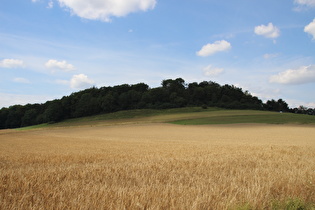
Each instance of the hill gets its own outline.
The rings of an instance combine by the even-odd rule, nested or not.
[[[286,111],[293,111],[288,108],[287,103],[281,99],[277,101],[271,100],[264,103],[258,98],[251,95],[248,91],[244,91],[240,88],[227,84],[222,86],[215,82],[207,81],[196,83],[197,82],[186,84],[182,78],[178,78],[174,80],[171,79],[163,80],[160,87],[152,88],[143,83],[132,85],[124,84],[112,87],[90,88],[82,91],[76,92],[57,100],[49,101],[43,104],[36,104],[18,105],[0,109],[0,129],[24,127],[46,123],[52,123],[83,117],[116,112],[126,110],[148,109],[153,110],[188,107],[195,107],[197,106],[205,108],[210,107],[216,107],[232,109],[251,110]],[[112,116],[118,117],[114,114]]]

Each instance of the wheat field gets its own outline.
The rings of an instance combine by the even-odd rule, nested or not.
[[[144,124],[105,126],[90,126],[18,131],[0,131],[0,209],[276,209],[280,209],[290,201],[299,202],[311,209],[314,208],[315,198],[315,126],[281,125],[256,125],[184,126],[165,124]]]

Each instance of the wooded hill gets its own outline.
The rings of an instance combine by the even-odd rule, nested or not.
[[[104,87],[98,88],[94,87],[77,92],[59,99],[40,104],[15,105],[8,108],[2,108],[0,111],[0,129],[11,128],[15,128],[33,125],[50,122],[57,122],[62,120],[118,111],[122,110],[141,109],[158,109],[175,108],[189,106],[201,106],[205,108],[214,106],[231,109],[247,109],[277,111],[289,111],[287,103],[281,99],[277,101],[271,100],[264,104],[261,100],[240,88],[227,84],[222,86],[215,82],[210,81],[206,81],[198,83],[194,82],[188,84],[181,78],[163,80],[160,87],[150,88],[147,84],[141,83],[132,85],[124,84],[112,87]]]

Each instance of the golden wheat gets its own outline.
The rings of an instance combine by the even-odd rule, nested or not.
[[[232,209],[247,204],[256,209],[269,209],[275,201],[284,202],[291,198],[297,198],[307,203],[315,203],[315,127],[262,125],[206,126],[181,126],[161,124],[140,125],[81,127],[12,132],[0,131],[0,209]]]

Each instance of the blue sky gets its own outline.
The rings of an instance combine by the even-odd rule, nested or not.
[[[301,105],[315,108],[315,0],[156,0],[6,0],[2,0],[0,6],[0,108],[16,104],[39,103],[58,98],[92,86],[112,86],[126,83],[131,84],[143,82],[152,87],[158,87],[163,79],[174,79],[180,77],[187,82],[215,81],[222,85],[227,84],[238,86],[263,100],[283,98],[292,108]]]

